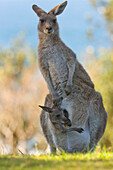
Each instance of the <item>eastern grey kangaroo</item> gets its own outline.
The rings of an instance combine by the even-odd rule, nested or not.
[[[46,81],[51,94],[52,94],[54,102],[59,100],[62,96],[64,99],[67,95],[76,91],[77,92],[81,91],[84,95],[88,90],[90,94],[91,93],[94,86],[90,78],[84,69],[78,61],[77,62],[76,54],[69,48],[63,43],[59,36],[59,27],[58,25],[56,16],[62,13],[65,8],[67,4],[67,1],[57,6],[47,13],[36,5],[33,5],[33,10],[35,11],[39,18],[38,31],[39,40],[38,53],[38,57],[40,69]]]
[[[45,106],[39,106],[43,109],[40,116],[40,120],[42,129],[48,143],[50,147],[51,153],[55,152],[56,150],[56,148],[61,149],[61,147],[64,151],[69,152],[71,152],[68,148],[67,133],[70,132],[74,131],[80,133],[80,134],[84,132],[83,128],[69,127],[70,125],[71,127],[71,122],[68,117],[68,113],[64,110],[61,109],[56,106],[52,105],[52,95],[50,94],[49,93],[46,97],[45,102]]]
[[[55,115],[60,114],[66,114],[66,117],[71,120],[71,123],[73,128],[78,128],[83,129],[82,133],[78,133],[75,131],[65,131],[65,133],[62,133],[62,128],[61,119],[56,119],[58,131],[51,123],[50,118],[50,116],[44,110],[41,112],[40,119],[42,129],[48,143],[50,147],[51,153],[56,151],[56,148],[64,150],[66,152],[72,153],[77,152],[85,152],[89,150],[89,148],[93,151],[98,142],[102,136],[103,136],[106,125],[107,119],[107,114],[104,108],[100,94],[96,92],[93,93],[95,94],[91,96],[89,102],[86,100],[81,96],[77,94],[70,95],[63,99],[61,107],[63,108],[59,110],[58,106],[55,106],[55,111],[54,109],[52,110],[51,119],[54,125],[54,123]],[[50,94],[46,96],[45,103],[45,107],[46,105],[48,109],[49,108],[53,107],[52,96],[51,94]]]
[[[39,63],[40,69],[47,83],[49,90],[53,97],[53,102],[51,98],[51,100],[47,100],[45,106],[50,105],[52,108],[52,102],[56,103],[63,98],[61,106],[62,110],[67,110],[70,119],[73,127],[79,127],[84,129],[83,133],[80,134],[76,132],[68,132],[62,135],[60,134],[53,134],[52,130],[44,120],[47,120],[45,115],[43,111],[40,117],[45,117],[42,120],[42,128],[45,129],[44,134],[50,133],[49,142],[47,136],[46,138],[51,147],[53,142],[55,147],[61,148],[68,152],[78,152],[76,151],[82,152],[88,149],[88,144],[92,150],[103,135],[105,130],[107,119],[107,114],[104,108],[102,100],[101,94],[95,91],[94,85],[86,71],[78,61],[74,52],[63,43],[59,36],[59,28],[56,16],[62,13],[65,8],[67,4],[67,1],[57,6],[47,13],[36,5],[33,5],[33,9],[39,17],[38,32],[39,37],[38,56]]]

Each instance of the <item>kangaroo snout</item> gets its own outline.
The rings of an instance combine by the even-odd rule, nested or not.
[[[50,26],[51,27],[46,27],[44,31],[44,33],[49,34],[50,34],[54,33],[54,31],[52,27]]]
[[[69,119],[65,118],[64,119],[63,117],[62,122],[64,125],[71,126],[71,121]]]
[[[46,27],[46,29],[48,32],[49,34],[52,30],[52,27],[50,26],[51,27]]]

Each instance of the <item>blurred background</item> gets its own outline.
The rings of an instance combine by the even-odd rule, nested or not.
[[[47,12],[55,6],[63,2],[63,0],[21,0],[17,1],[13,0],[0,0],[0,154],[15,153],[31,154],[40,153],[46,150],[47,145],[42,133],[39,119],[41,110],[38,107],[39,104],[44,104],[44,99],[48,91],[47,87],[39,71],[37,60],[37,49],[38,41],[37,28],[38,18],[32,10],[32,5],[36,4]],[[104,136],[100,142],[101,147],[105,146],[108,149],[113,149],[113,0],[68,0],[68,5],[62,15],[58,16],[58,20],[60,28],[60,35],[62,39],[70,48],[74,50],[77,55],[78,59],[83,65],[91,77],[95,85],[97,91],[101,92],[105,107],[108,113],[108,124]]]

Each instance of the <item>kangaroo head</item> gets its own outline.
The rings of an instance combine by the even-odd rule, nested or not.
[[[67,1],[65,1],[65,2],[55,7],[50,11],[47,13],[36,5],[33,5],[32,8],[35,12],[39,18],[38,31],[47,35],[56,34],[57,34],[59,29],[58,30],[58,25],[56,16],[62,13],[65,8],[67,4]]]
[[[44,106],[38,106],[40,107],[46,112],[44,113],[48,112],[49,113],[49,117],[51,121],[53,124],[58,124],[56,123],[60,124],[58,123],[65,125],[71,126],[71,122],[68,117],[68,112],[66,110],[62,110],[62,109],[56,106],[54,106],[51,108]]]

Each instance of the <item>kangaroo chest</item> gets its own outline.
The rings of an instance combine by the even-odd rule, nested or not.
[[[51,55],[51,59],[49,60],[48,61],[49,70],[53,81],[54,85],[57,83],[61,83],[67,80],[68,71],[67,69],[67,65],[64,55],[59,53],[60,54],[54,54],[56,53],[52,54]]]
[[[43,49],[40,53],[39,60],[41,60],[47,63],[44,63],[47,65],[47,69],[49,69],[50,75],[54,86],[57,91],[58,92],[60,93],[61,84],[64,88],[66,85],[66,84],[68,77],[68,69],[66,60],[65,55],[61,47],[57,47],[57,48],[53,46],[54,47],[49,48],[49,50],[47,49]]]

